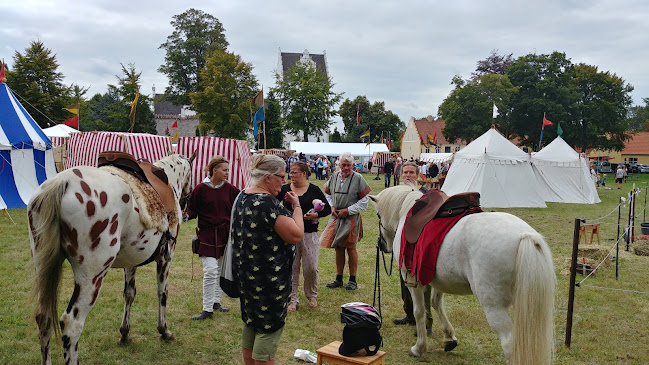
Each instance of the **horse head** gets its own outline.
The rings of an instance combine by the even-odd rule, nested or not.
[[[385,242],[379,242],[384,248],[384,252],[390,252],[394,244],[395,238],[400,231],[399,228],[402,224],[408,211],[419,197],[423,194],[414,187],[410,185],[399,185],[394,187],[383,190],[378,194],[369,196],[375,207],[379,221],[379,240]]]

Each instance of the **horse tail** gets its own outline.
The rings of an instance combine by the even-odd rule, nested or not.
[[[62,235],[60,222],[61,214],[61,201],[68,184],[67,179],[55,178],[44,183],[39,193],[33,197],[29,205],[28,211],[31,216],[34,212],[38,213],[30,217],[30,233],[32,237],[32,252],[36,272],[34,285],[32,289],[32,298],[36,305],[35,315],[37,321],[52,321],[55,335],[59,336],[59,326],[55,324],[55,320],[58,316],[57,306],[58,292],[62,271],[62,264],[65,258],[62,248]]]
[[[523,235],[520,240],[517,257],[513,298],[513,317],[514,321],[513,338],[513,344],[510,364],[550,364],[554,355],[553,337],[554,333],[554,293],[556,285],[556,278],[550,249],[541,235],[537,233]]]

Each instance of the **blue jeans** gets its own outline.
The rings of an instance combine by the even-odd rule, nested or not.
[[[386,173],[385,176],[385,188],[389,188],[390,186],[391,174]]]

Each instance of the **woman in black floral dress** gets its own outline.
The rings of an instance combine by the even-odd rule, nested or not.
[[[272,155],[253,155],[251,165],[252,186],[243,191],[234,207],[232,230],[233,243],[233,273],[238,279],[241,292],[240,301],[242,319],[244,323],[242,338],[242,351],[245,364],[265,363],[274,365],[274,358],[285,322],[291,286],[292,265],[295,253],[295,244],[302,240],[304,231],[301,207],[297,196],[292,191],[286,194],[285,202],[292,204],[294,216],[275,198],[280,191],[285,180],[285,163],[280,157]]]

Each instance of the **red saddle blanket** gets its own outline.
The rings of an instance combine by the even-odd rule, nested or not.
[[[401,240],[401,248],[399,260],[399,268],[405,264],[411,276],[415,276],[422,285],[426,285],[433,281],[439,249],[446,235],[457,222],[467,215],[482,212],[482,210],[478,207],[467,210],[460,214],[452,217],[436,218],[427,223],[418,239],[416,243],[411,243],[406,240],[405,230],[402,231]]]

